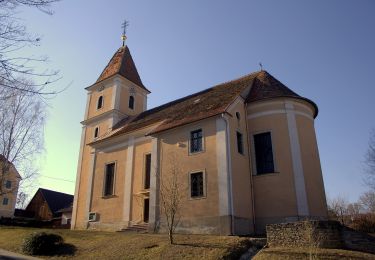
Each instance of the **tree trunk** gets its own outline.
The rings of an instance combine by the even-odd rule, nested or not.
[[[174,244],[173,237],[173,232],[170,228],[169,230],[169,234],[168,232],[169,238],[169,240],[170,244]]]

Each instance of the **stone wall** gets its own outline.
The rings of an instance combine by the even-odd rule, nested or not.
[[[343,226],[338,221],[301,221],[292,223],[272,224],[266,226],[267,236],[267,245],[270,247],[302,247],[325,248],[338,248],[354,250],[372,253],[375,253],[375,238],[368,235]]]

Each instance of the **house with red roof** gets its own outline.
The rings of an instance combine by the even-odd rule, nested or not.
[[[120,230],[134,227],[163,232],[166,221],[162,205],[161,189],[174,173],[178,178],[180,202],[176,232],[233,235],[251,234],[264,232],[266,224],[297,221],[303,219],[325,219],[327,215],[327,206],[314,125],[318,112],[318,107],[313,101],[297,94],[265,70],[254,72],[239,78],[203,90],[151,109],[147,109],[147,98],[153,88],[143,85],[128,46],[125,45],[117,50],[95,83],[86,88],[87,100],[82,132],[72,218],[72,229]]]

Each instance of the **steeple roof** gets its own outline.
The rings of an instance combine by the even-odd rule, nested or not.
[[[100,82],[114,75],[118,74],[124,77],[130,81],[144,89],[149,92],[150,92],[143,84],[139,75],[136,67],[129,50],[128,46],[123,46],[118,49],[109,62],[97,80],[96,83]]]

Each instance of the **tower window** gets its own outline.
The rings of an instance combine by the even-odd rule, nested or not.
[[[110,163],[106,165],[105,171],[105,175],[104,192],[104,196],[110,196],[114,194],[114,190],[115,172],[115,163]]]
[[[272,146],[271,133],[269,132],[265,132],[267,133],[263,133],[254,135],[255,156],[256,166],[256,170],[257,174],[273,173],[274,171],[274,163]]]
[[[243,154],[243,135],[239,132],[237,130],[236,134],[237,144],[238,153]]]
[[[103,106],[103,96],[100,96],[98,99],[97,105],[97,109],[101,109]]]
[[[190,132],[190,153],[192,153],[199,152],[203,150],[203,145],[202,138],[203,134],[202,133],[202,129],[200,129]]]
[[[130,109],[134,109],[134,98],[135,97],[131,96],[129,98],[129,107]]]
[[[9,189],[11,188],[11,181],[7,180],[5,186],[8,190]]]
[[[191,198],[197,198],[204,197],[204,174],[203,172],[196,172],[190,174],[190,194]]]
[[[94,131],[94,138],[97,138],[99,135],[99,127],[96,127]]]

